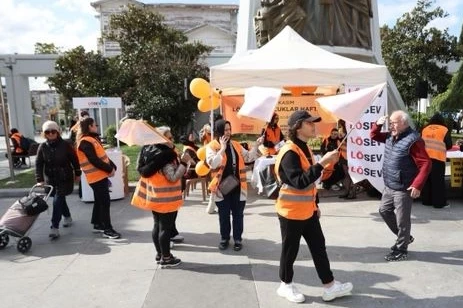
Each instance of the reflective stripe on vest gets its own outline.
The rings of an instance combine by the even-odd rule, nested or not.
[[[88,160],[87,156],[81,150],[77,150],[77,154],[81,169],[85,174],[88,183],[91,184],[99,181],[103,179],[109,177],[107,172],[97,168],[92,164]],[[110,161],[102,145],[94,138],[89,136],[85,136],[80,139],[78,143],[77,148],[78,149],[82,140],[84,140],[92,144],[95,150],[97,157],[109,165]]]
[[[242,147],[238,142],[232,140],[231,143],[233,147],[239,158],[238,160],[239,176],[241,191],[246,192],[247,190],[247,184],[246,171],[245,167],[244,160],[241,153]],[[211,170],[211,175],[212,179],[208,187],[211,192],[217,192],[218,186],[222,178],[223,170],[225,168],[227,161],[227,157],[225,153],[222,156],[222,161],[220,167],[213,170]],[[217,140],[213,140],[207,145],[217,152],[220,148],[220,145]],[[235,170],[232,171],[235,172]]]
[[[448,129],[441,125],[436,125],[432,124],[434,125],[429,125],[424,128],[422,132],[422,137],[425,142],[425,148],[430,158],[445,162],[446,160],[446,148],[444,140],[445,136],[447,133]]]
[[[181,181],[180,179],[174,182],[170,182],[161,172],[157,172],[152,176],[147,178],[141,177],[138,182],[132,199],[131,204],[142,209],[162,213],[168,213],[177,211],[183,203],[181,188]]]
[[[280,142],[281,130],[277,125],[275,129],[275,130],[268,126],[265,129],[266,140],[271,142],[275,145],[279,143]],[[277,152],[275,148],[273,147],[264,147],[266,148],[268,152],[267,155],[275,155]]]
[[[312,183],[307,187],[303,189],[298,189],[285,183],[281,186],[275,206],[278,214],[288,219],[299,220],[304,220],[310,218],[316,210],[316,195],[317,191],[314,183]],[[281,160],[285,153],[289,151],[292,151],[299,155],[301,166],[303,171],[306,173],[312,164],[307,158],[302,150],[295,144],[292,141],[288,141],[282,148],[277,156],[275,166],[275,173],[279,181],[281,180],[279,177],[279,171]],[[313,155],[309,148],[309,150],[313,160]]]

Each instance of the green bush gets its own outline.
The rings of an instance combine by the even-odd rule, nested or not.
[[[115,147],[116,145],[117,147],[117,140],[115,137],[116,132],[116,128],[115,125],[109,125],[106,129],[104,133],[105,139],[107,144],[108,144]]]

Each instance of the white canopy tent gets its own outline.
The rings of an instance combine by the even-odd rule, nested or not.
[[[245,88],[253,86],[272,87],[280,88],[294,86],[338,86],[342,84],[348,84],[362,86],[370,86],[382,83],[387,81],[387,70],[385,66],[368,63],[351,59],[337,55],[316,46],[305,40],[288,25],[275,37],[264,46],[256,50],[250,50],[242,54],[235,54],[227,63],[210,67],[210,82],[211,86],[222,89],[224,95],[232,93],[234,88]]]

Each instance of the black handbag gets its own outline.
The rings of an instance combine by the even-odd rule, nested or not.
[[[277,179],[274,168],[276,166],[273,164],[274,165],[269,165],[265,168],[264,169],[259,171],[259,175],[262,185],[263,194],[268,198],[271,199],[276,199],[278,196],[281,185]]]
[[[231,174],[226,177],[227,178],[222,179],[218,187],[218,188],[222,194],[224,196],[228,194],[237,187],[240,183],[240,181],[232,174]]]
[[[20,203],[25,213],[29,216],[35,216],[47,210],[48,206],[47,202],[40,197],[33,194],[31,194],[31,195],[23,197],[24,198],[19,199],[19,204]]]

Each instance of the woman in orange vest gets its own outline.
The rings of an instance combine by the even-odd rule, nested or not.
[[[181,185],[181,179],[187,168],[187,163],[192,159],[189,155],[184,153],[179,161],[174,145],[171,141],[164,144],[157,144],[144,146],[140,153],[137,164],[137,169],[141,175],[136,187],[131,204],[139,208],[152,212],[154,223],[152,234],[152,239],[157,253],[155,259],[161,266],[161,268],[173,267],[180,264],[181,260],[173,256],[170,251],[170,241],[175,228],[175,222],[178,210],[183,204]],[[173,139],[169,128],[164,126],[156,128],[158,132],[169,140]]]
[[[279,220],[282,240],[282,248],[279,273],[281,284],[277,291],[278,295],[292,302],[304,302],[305,298],[303,294],[299,292],[292,282],[294,274],[293,266],[298,254],[301,236],[305,240],[310,250],[317,273],[324,287],[323,300],[330,301],[338,297],[348,295],[353,287],[351,283],[341,283],[334,280],[326,250],[325,240],[319,220],[320,212],[318,205],[318,197],[315,182],[319,178],[324,167],[330,164],[334,164],[338,161],[339,153],[335,150],[326,153],[318,162],[314,164],[313,155],[307,144],[309,139],[315,137],[315,122],[319,122],[322,118],[311,116],[307,111],[299,110],[291,114],[288,120],[289,131],[288,136],[290,140],[280,150],[276,160],[275,169],[278,179],[282,185],[275,205]]]
[[[82,172],[84,173],[87,181],[93,191],[94,197],[94,204],[92,214],[91,222],[94,226],[93,233],[102,232],[104,238],[117,239],[122,235],[114,229],[111,223],[110,210],[109,177],[113,177],[116,170],[116,166],[108,157],[99,139],[98,126],[93,118],[88,117],[80,121],[80,133],[77,137],[77,154]]]
[[[421,193],[421,200],[423,205],[432,206],[435,208],[444,208],[448,206],[446,194],[445,177],[446,151],[452,148],[452,144],[451,131],[446,127],[445,120],[439,113],[432,116],[428,125],[423,128],[421,135],[425,143],[425,149],[432,162],[431,172],[426,181]]]
[[[21,148],[20,143],[22,136],[16,128],[12,128],[10,131],[10,138],[12,142],[13,146],[12,156],[13,162],[14,167],[17,168],[21,167],[21,165],[26,165],[26,161],[25,157],[15,157],[18,155],[26,155],[28,150]]]
[[[180,141],[183,145],[183,153],[188,153],[191,158],[192,158],[189,170],[188,169],[182,178],[182,192],[185,188],[186,180],[189,179],[193,179],[198,177],[195,170],[194,169],[195,165],[200,161],[196,153],[199,148],[195,143],[195,139],[193,135],[191,133],[187,136],[184,135],[180,137]]]
[[[233,228],[234,250],[238,251],[242,249],[243,217],[247,194],[247,184],[245,163],[253,161],[258,157],[257,148],[262,142],[262,137],[258,138],[256,142],[256,146],[249,151],[243,148],[239,142],[230,139],[232,134],[230,122],[222,119],[215,122],[214,131],[215,139],[209,143],[206,149],[206,162],[210,166],[212,179],[209,185],[209,187],[218,208],[221,239],[219,245],[220,250],[228,249],[231,231],[230,216],[230,211],[233,218]],[[225,191],[221,185],[228,177],[236,179],[237,185],[230,191],[225,194]]]
[[[263,155],[267,156],[276,155],[278,151],[277,144],[285,140],[285,138],[278,124],[279,118],[278,114],[274,113],[270,121],[267,125],[262,131],[261,133],[264,137],[263,143],[259,149]]]
[[[324,189],[336,191],[341,190],[337,183],[344,179],[345,175],[342,166],[338,163],[332,165],[328,165],[323,171],[321,180]],[[338,134],[338,129],[334,128],[330,131],[330,135],[322,141],[320,148],[322,155],[326,154],[326,153],[337,149],[340,144],[340,140]]]

